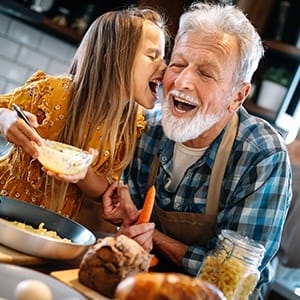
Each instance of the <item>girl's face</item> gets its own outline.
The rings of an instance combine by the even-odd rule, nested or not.
[[[166,66],[163,60],[165,47],[165,39],[163,31],[155,25],[149,22],[144,24],[143,31],[143,38],[137,51],[133,69],[134,87],[134,91],[133,95],[136,102],[146,108],[149,109],[154,107],[155,101],[158,97],[158,87],[162,80],[163,74]]]

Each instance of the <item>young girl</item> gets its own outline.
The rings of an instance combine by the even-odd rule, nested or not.
[[[38,70],[24,85],[5,95],[0,96],[0,131],[13,145],[10,155],[0,158],[0,195],[7,196],[36,204],[50,209],[70,218],[77,219],[83,200],[83,196],[99,198],[107,188],[110,182],[118,179],[122,171],[129,163],[133,155],[136,139],[144,128],[145,124],[140,106],[149,109],[153,107],[157,96],[158,85],[162,78],[165,65],[163,61],[166,34],[164,21],[158,13],[149,9],[128,8],[123,10],[105,13],[95,20],[85,35],[75,55],[70,68],[70,75],[50,76]],[[97,153],[91,166],[81,173],[71,176],[51,172],[43,169],[37,158],[39,153],[34,144],[41,145],[41,137],[58,141],[87,150],[91,148],[96,149]],[[25,122],[17,117],[16,112],[11,109],[13,103],[22,107],[39,134],[35,133]]]

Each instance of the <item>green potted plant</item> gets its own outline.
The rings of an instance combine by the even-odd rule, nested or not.
[[[262,74],[262,82],[258,97],[257,104],[260,106],[273,111],[278,111],[282,103],[282,101],[286,93],[291,80],[291,75],[285,68],[281,67],[277,67],[271,66]]]

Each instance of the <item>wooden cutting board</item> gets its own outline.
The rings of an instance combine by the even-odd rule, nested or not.
[[[77,268],[78,269],[73,269],[58,271],[51,272],[50,275],[63,282],[75,289],[91,300],[112,300],[109,298],[105,297],[102,295],[84,285],[79,282],[78,277],[78,273],[79,269]]]
[[[43,264],[47,262],[45,259],[40,258],[23,253],[0,244],[0,262],[3,263],[7,263],[21,265],[32,265]]]

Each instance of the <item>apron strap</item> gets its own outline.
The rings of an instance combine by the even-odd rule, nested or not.
[[[225,171],[235,138],[237,134],[239,120],[236,112],[228,125],[218,149],[213,166],[210,180],[208,189],[208,193],[206,203],[206,209],[205,213],[211,215],[217,215],[218,211],[220,194],[221,190],[222,183]]]

